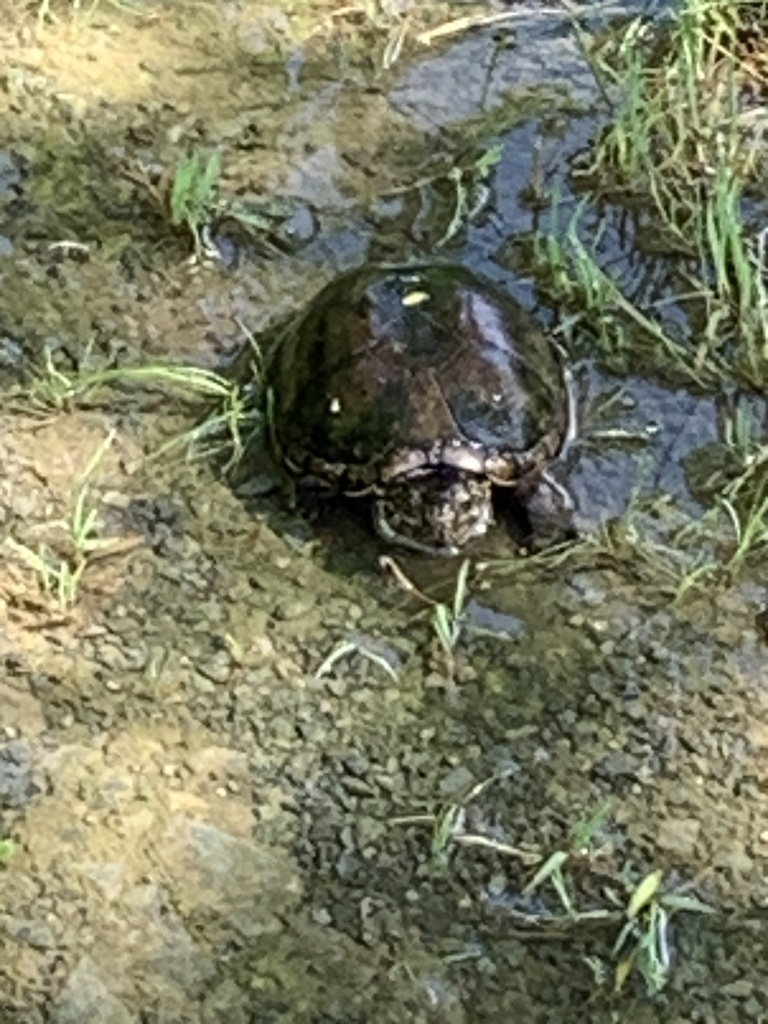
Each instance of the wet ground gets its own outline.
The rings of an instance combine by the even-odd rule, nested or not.
[[[520,205],[520,190],[585,143],[595,91],[565,18],[547,5],[400,5],[374,18],[357,5],[225,3],[99,5],[88,15],[60,2],[41,25],[34,5],[3,4],[0,362],[9,397],[0,416],[0,623],[0,1021],[4,1024],[139,1024],[308,1022],[766,1022],[768,709],[762,645],[755,624],[761,588],[704,591],[676,604],[666,561],[641,558],[628,531],[567,567],[472,565],[466,620],[451,658],[437,644],[429,606],[397,586],[362,524],[308,528],[271,498],[243,502],[205,461],[146,457],[199,414],[186,395],[158,386],[68,396],[58,374],[169,361],[220,368],[254,332],[301,307],[328,278],[370,256],[408,258],[434,250],[482,269],[534,305],[529,276],[510,277],[510,240],[531,230],[535,212]],[[638,484],[695,515],[682,457],[717,436],[714,402],[633,377],[619,380],[582,366],[583,439],[571,457],[583,531],[594,536],[627,507]],[[221,192],[259,212],[263,230],[245,241],[222,230],[224,260],[190,261],[190,237],[172,230],[150,187],[189,148],[222,148]],[[640,924],[616,950],[629,895],[652,870],[664,871],[664,890],[705,902],[709,909],[678,913],[664,934],[668,984],[652,997],[638,969],[616,990],[615,971],[640,937]],[[446,241],[457,198],[450,168],[469,168],[496,143],[504,144],[486,211],[470,229]],[[54,565],[71,564],[78,499],[97,514],[81,577],[43,580],[28,556],[45,543]],[[427,567],[404,558],[402,568],[446,601],[459,566]],[[426,42],[417,35],[467,12],[513,17]],[[562,850],[570,915],[551,880],[524,892],[538,866]],[[598,814],[589,836],[577,831]]]

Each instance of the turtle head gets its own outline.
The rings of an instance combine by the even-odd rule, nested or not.
[[[439,555],[454,555],[472,539],[484,535],[493,521],[492,484],[488,477],[445,466],[432,466],[408,473],[388,481],[374,502],[374,519],[376,530],[385,541],[426,554]]]

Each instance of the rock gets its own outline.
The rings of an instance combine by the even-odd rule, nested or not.
[[[206,660],[198,660],[196,664],[196,671],[214,683],[223,684],[228,682],[232,675],[232,659],[228,651],[222,650],[216,652]]]
[[[281,621],[288,621],[301,618],[307,614],[315,605],[315,598],[311,593],[306,595],[289,598],[285,598],[278,602],[274,610],[275,618]]]
[[[681,860],[688,860],[693,857],[701,830],[701,823],[696,818],[668,818],[661,821],[656,838],[657,847],[672,854]]]
[[[16,733],[26,737],[32,737],[40,734],[45,730],[46,726],[40,701],[27,690],[26,686],[0,682],[0,708],[2,708],[2,724],[5,729],[14,729]]]
[[[637,775],[637,760],[623,751],[616,751],[607,755],[594,764],[592,770],[595,777],[606,781],[623,780],[634,780]]]
[[[713,858],[713,863],[716,867],[728,869],[736,876],[747,875],[754,869],[754,861],[745,851],[741,843],[734,841],[730,850],[723,850],[715,854]]]
[[[475,781],[475,777],[471,771],[463,765],[459,765],[442,778],[439,785],[439,790],[441,797],[447,798],[464,797]]]
[[[300,898],[301,884],[292,864],[278,854],[201,821],[176,814],[158,840],[157,855],[173,882],[173,902],[182,914],[212,913],[222,920],[224,927],[250,937],[276,933],[282,928],[281,915]]]
[[[25,740],[14,740],[0,746],[0,805],[16,808],[21,808],[27,805],[36,794],[40,792],[40,787],[34,782],[32,763],[32,748]]]
[[[110,902],[115,901],[120,895],[123,889],[126,873],[126,863],[120,860],[110,862],[87,864],[83,864],[83,875],[93,882],[105,899]]]
[[[251,997],[245,992],[231,979],[226,979],[212,990],[206,997],[203,1005],[201,1018],[202,1024],[248,1024],[253,1018],[251,1012]]]
[[[8,933],[18,940],[38,950],[49,950],[57,948],[57,942],[51,927],[43,921],[37,920],[26,920],[24,921],[12,921],[8,923],[7,928]]]
[[[286,238],[295,243],[305,243],[311,240],[317,232],[317,220],[311,208],[306,204],[301,204],[296,209],[283,223],[282,230]]]
[[[720,990],[721,994],[738,999],[745,999],[752,995],[755,990],[754,984],[746,979],[737,979],[721,986]]]
[[[84,955],[75,967],[53,1007],[50,1019],[53,1024],[137,1024],[138,1018],[131,1014],[122,1002],[110,992],[91,958]]]

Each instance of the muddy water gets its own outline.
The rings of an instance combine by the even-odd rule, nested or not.
[[[362,523],[312,530],[269,500],[242,503],[205,463],[141,458],[195,419],[188,400],[159,388],[46,400],[14,393],[0,420],[0,526],[18,544],[73,561],[71,520],[93,455],[110,429],[116,436],[88,477],[87,504],[98,512],[97,538],[71,603],[43,591],[31,561],[5,546],[0,581],[0,833],[7,843],[0,901],[0,1022],[528,1021],[764,1021],[768,711],[756,619],[761,593],[723,590],[675,606],[662,563],[624,546],[561,570],[520,561],[470,574],[468,617],[451,658],[436,644],[429,607],[378,570],[376,549]],[[594,89],[565,22],[546,7],[514,8],[513,27],[467,31],[428,51],[409,41],[399,64],[380,70],[390,28],[333,5],[143,5],[135,14],[105,3],[87,21],[58,4],[44,30],[7,8],[2,106],[2,373],[7,384],[35,379],[47,350],[61,373],[169,359],[219,367],[254,332],[301,306],[331,275],[372,255],[422,256],[444,238],[456,198],[444,175],[497,140],[504,144],[484,218],[439,250],[500,279],[543,317],[527,279],[510,277],[502,247],[533,225],[519,190],[585,142]],[[586,361],[581,369],[583,433],[569,466],[586,534],[621,512],[638,486],[695,514],[684,457],[717,436],[714,400],[603,372]],[[149,188],[186,147],[221,146],[224,194],[248,201],[269,225],[258,238],[233,238],[227,263],[189,263],[189,239],[171,231]],[[680,915],[666,937],[672,961],[668,987],[651,999],[635,974],[614,993],[615,945],[629,892],[653,868],[714,911]],[[570,919],[551,884],[525,892],[537,864],[557,850],[573,850],[565,877],[580,918]],[[458,11],[410,5],[413,32]],[[458,567],[441,563],[429,591],[449,599]],[[609,802],[589,844],[572,833]],[[452,821],[453,844],[434,839]]]

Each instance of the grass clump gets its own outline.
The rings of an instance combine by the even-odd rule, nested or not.
[[[247,340],[243,355],[248,355],[247,368],[243,359],[242,382],[207,368],[180,364],[154,364],[120,367],[98,365],[90,346],[86,349],[77,367],[68,368],[58,365],[51,350],[46,348],[41,362],[32,373],[28,382],[12,396],[15,404],[45,413],[52,410],[59,412],[105,401],[106,396],[127,389],[159,390],[191,405],[204,403],[208,411],[192,428],[167,440],[150,455],[154,459],[178,449],[185,450],[188,458],[223,458],[223,472],[227,472],[239,462],[250,439],[262,426],[262,417],[259,396],[262,356],[257,342],[244,325],[239,324]]]
[[[206,155],[197,150],[180,158],[174,170],[168,200],[171,224],[175,227],[185,227],[192,237],[195,257],[200,258],[205,250],[203,231],[218,209],[218,183],[221,172],[221,155],[217,152]]]
[[[221,151],[198,148],[183,154],[171,165],[163,169],[146,165],[140,161],[133,161],[122,167],[122,176],[150,200],[155,216],[160,218],[164,230],[172,229],[173,234],[191,243],[192,253],[189,262],[193,265],[204,260],[219,261],[222,255],[215,238],[218,228],[226,224],[236,227],[239,235],[271,254],[280,254],[290,247],[290,239],[281,236],[281,226],[293,209],[291,202],[272,197],[252,199],[223,195],[221,187],[222,171]]]
[[[748,87],[755,85],[756,65],[746,59],[748,34],[768,19],[768,5],[710,0],[683,0],[663,30],[646,18],[635,19],[618,36],[602,44],[581,34],[582,45],[607,102],[609,125],[597,135],[587,155],[572,172],[571,183],[587,195],[564,230],[557,226],[538,242],[538,255],[548,257],[554,269],[554,286],[571,309],[581,307],[588,322],[608,318],[608,325],[599,328],[601,346],[607,349],[638,344],[662,367],[690,384],[715,388],[730,380],[760,390],[768,384],[768,308],[765,211],[761,207],[768,153],[760,135],[768,125],[763,110],[750,103]],[[610,267],[607,250],[620,247],[604,207],[607,198],[629,218],[626,240],[636,253],[657,263],[651,289],[647,278],[633,289],[629,271],[623,281]],[[657,292],[650,305],[641,301],[640,293]],[[626,333],[615,327],[620,322],[630,324]],[[609,329],[619,338],[611,343]]]
[[[738,158],[737,165],[743,175],[750,170],[749,153],[735,150],[739,136],[732,123],[739,118],[744,69],[739,54],[739,28],[748,5],[718,0],[682,0],[669,21],[660,29],[653,19],[638,17],[616,38],[594,45],[582,37],[586,54],[603,93],[612,108],[611,124],[597,139],[592,149],[593,161],[584,171],[602,178],[607,169],[614,173],[613,186],[641,195],[667,178],[661,196],[683,183],[699,183],[711,174],[713,154],[719,151]]]
[[[259,387],[260,355],[254,339],[248,337],[252,352],[250,381],[242,385],[206,368],[167,364],[119,368],[99,368],[86,363],[77,369],[68,371],[56,366],[52,353],[47,352],[42,365],[27,387],[16,398],[39,410],[65,411],[82,402],[95,403],[104,393],[127,387],[160,389],[164,394],[173,393],[190,402],[205,402],[209,412],[190,429],[172,437],[150,452],[148,459],[155,459],[182,448],[189,458],[218,458],[225,474],[238,464],[252,435],[260,431],[262,420],[258,398],[252,392]],[[93,500],[92,478],[114,441],[117,434],[112,429],[89,461],[74,497],[73,507],[67,518],[45,524],[45,530],[59,535],[55,543],[44,541],[34,546],[10,536],[4,542],[6,550],[35,573],[41,592],[63,612],[69,612],[77,602],[84,573],[95,557],[110,553],[115,547],[114,539],[102,537],[98,503]]]
[[[596,360],[618,374],[640,374],[665,385],[715,395],[735,416],[724,416],[718,464],[709,475],[701,518],[673,525],[663,540],[655,530],[646,538],[634,523],[614,523],[589,543],[610,560],[634,550],[633,565],[659,569],[678,597],[704,582],[731,580],[768,546],[768,450],[760,423],[748,433],[736,422],[744,393],[762,395],[768,388],[768,264],[767,115],[760,91],[768,89],[768,4],[761,1],[682,0],[666,20],[638,17],[600,38],[578,27],[580,43],[605,100],[605,125],[552,191],[550,205],[532,242],[532,260],[540,289],[562,312],[559,331],[572,354]],[[555,558],[581,558],[584,548],[563,554]]]
[[[113,540],[102,536],[100,513],[92,493],[92,478],[116,438],[115,431],[110,431],[91,457],[80,481],[70,514],[67,518],[47,524],[48,529],[59,532],[64,538],[57,545],[42,542],[34,548],[9,536],[4,543],[8,551],[35,573],[42,593],[56,604],[60,611],[66,613],[76,604],[83,575],[95,553],[113,545]]]

